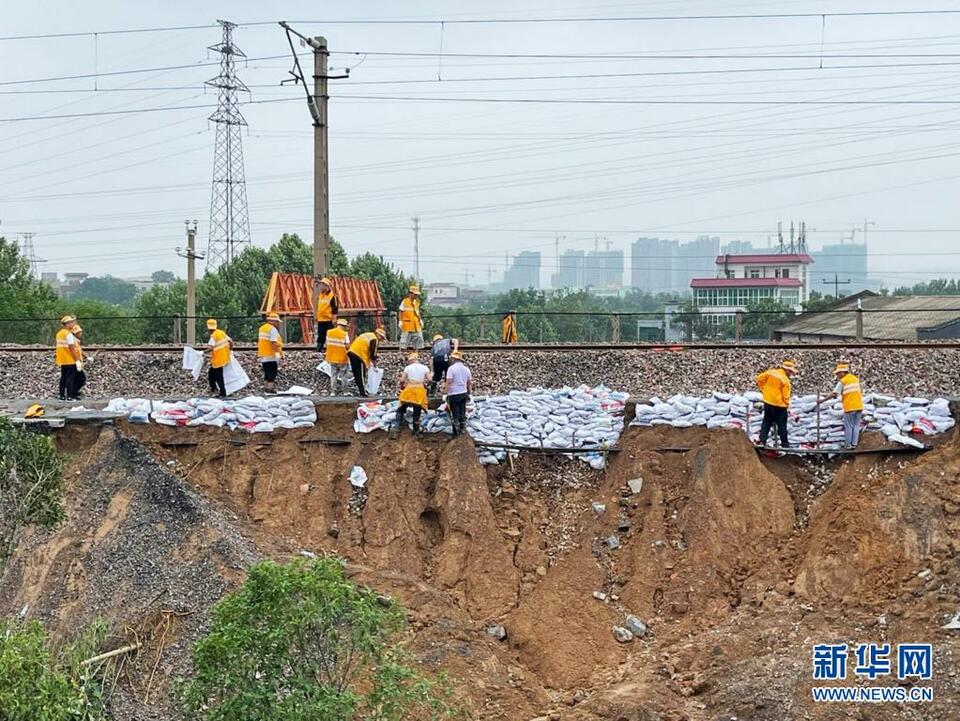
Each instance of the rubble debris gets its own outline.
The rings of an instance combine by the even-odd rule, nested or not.
[[[608,596],[604,593],[599,591],[594,591],[592,595],[594,599],[600,600],[598,601],[606,602]]]
[[[507,639],[507,632],[504,626],[499,624],[488,626],[485,630],[487,634],[500,641]]]
[[[618,625],[614,625],[612,628],[613,635],[618,642],[624,644],[632,642],[634,638],[633,633],[628,629]]]
[[[611,535],[605,539],[605,543],[609,549],[614,550],[620,547],[620,542],[619,538],[615,535]]]
[[[643,484],[643,480],[640,476],[636,478],[630,479],[626,482],[632,494],[636,495],[640,493],[642,489]]]
[[[646,634],[648,629],[645,623],[640,619],[638,617],[631,614],[626,616],[624,627],[629,630],[632,635],[637,638],[643,638]]]
[[[597,516],[602,515],[606,509],[606,505],[602,503],[598,502],[593,502],[592,507]]]

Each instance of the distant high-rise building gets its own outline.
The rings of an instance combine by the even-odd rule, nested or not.
[[[642,237],[631,243],[631,270],[630,285],[634,288],[650,293],[667,292],[672,291],[671,277],[673,262],[679,245],[677,241]]]
[[[742,255],[747,255],[751,254],[769,252],[764,249],[754,246],[751,241],[734,240],[723,245],[721,249],[721,254]]]
[[[708,277],[714,273],[716,267],[715,263],[720,249],[720,239],[716,236],[698,236],[695,240],[679,245],[672,269],[672,289],[676,292],[689,292],[690,282],[694,277]]]
[[[520,289],[540,289],[541,252],[522,251],[515,256],[513,263],[505,272],[502,284],[503,290]]]
[[[815,262],[810,271],[811,289],[826,295],[833,295],[838,289],[841,296],[848,295],[873,288],[867,276],[867,248],[866,244],[842,243],[824,245],[821,251],[810,252]],[[834,286],[835,281],[839,281],[838,285]]]
[[[559,271],[552,276],[552,287],[558,289],[582,289],[584,285],[585,252],[581,250],[571,250],[567,249],[559,258]]]
[[[583,277],[583,287],[587,288],[608,289],[620,288],[623,284],[624,254],[622,250],[596,250],[586,254],[584,262]]]

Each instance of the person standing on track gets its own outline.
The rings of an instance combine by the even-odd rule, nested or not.
[[[56,335],[55,361],[60,370],[59,391],[59,400],[76,400],[77,386],[76,388],[78,368],[82,370],[82,361],[79,344],[71,329],[76,322],[76,318],[70,315],[66,315],[61,318],[62,328]]]
[[[364,397],[368,395],[366,388],[366,378],[367,370],[371,365],[375,366],[378,354],[378,345],[386,339],[386,332],[382,327],[378,327],[375,332],[361,333],[351,344],[347,354],[357,388],[358,395]]]
[[[436,393],[439,383],[444,380],[450,363],[450,354],[459,350],[459,340],[456,338],[446,338],[441,334],[437,334],[432,338],[431,357],[432,378],[429,391],[431,395]]]
[[[787,411],[791,395],[791,377],[797,370],[796,362],[788,359],[784,361],[779,368],[768,369],[756,377],[757,385],[763,395],[763,406],[764,410],[759,439],[760,446],[766,445],[770,430],[773,425],[777,426],[781,448],[789,448],[787,425],[788,415]]]
[[[336,321],[336,327],[327,332],[325,358],[331,370],[330,374],[331,386],[330,396],[337,395],[346,387],[346,376],[350,363],[348,356],[348,349],[350,345],[350,339],[347,331],[348,321],[341,318]]]
[[[209,352],[211,356],[208,374],[208,380],[211,393],[217,392],[220,398],[227,397],[224,378],[224,368],[229,364],[233,345],[232,340],[223,330],[219,329],[216,319],[209,318],[206,322],[206,326],[210,333],[208,344],[204,349],[204,353]]]
[[[398,428],[402,430],[406,423],[406,413],[408,409],[413,409],[413,435],[416,437],[420,435],[420,420],[422,411],[427,410],[428,404],[426,386],[429,370],[427,366],[419,362],[418,352],[412,352],[407,356],[408,364],[401,373],[399,384],[400,392],[398,398],[400,405],[397,412],[397,420]]]
[[[841,362],[836,365],[834,373],[837,380],[837,384],[833,392],[821,399],[821,403],[836,397],[841,398],[843,410],[843,424],[845,448],[855,448],[858,444],[864,405],[861,385],[858,377],[851,373],[849,363]]]
[[[411,348],[418,351],[424,347],[423,328],[423,322],[420,310],[420,288],[416,285],[410,285],[407,293],[399,307],[399,323],[401,334],[399,345],[401,352]]]
[[[516,310],[512,310],[505,314],[502,319],[501,328],[501,342],[504,344],[516,344],[518,341],[518,335],[516,319]]]
[[[328,331],[334,328],[339,310],[338,301],[333,290],[332,280],[326,276],[318,280],[319,290],[316,301],[315,311],[317,348],[320,353],[324,352],[326,339]]]
[[[464,363],[463,354],[458,350],[450,353],[450,366],[446,374],[446,402],[452,416],[453,434],[454,438],[464,433],[466,429],[466,407],[472,392],[472,374],[470,370]]]
[[[84,355],[82,345],[83,328],[77,323],[75,323],[71,326],[71,330],[76,340],[79,356],[74,393],[75,397],[79,400],[81,390],[86,384],[86,376],[85,369],[87,365],[87,360]]]
[[[270,313],[264,316],[264,322],[258,329],[258,355],[263,369],[265,384],[265,392],[271,394],[276,393],[276,378],[278,373],[279,361],[283,356],[282,339],[279,332],[280,316],[276,313]]]

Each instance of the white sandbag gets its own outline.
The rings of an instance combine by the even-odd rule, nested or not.
[[[891,441],[921,449],[926,447],[922,443],[905,435],[899,434],[890,437],[889,440]]]
[[[368,479],[367,475],[362,467],[358,465],[354,465],[351,469],[349,476],[349,479],[352,486],[359,488],[364,487]]]
[[[202,353],[189,346],[183,346],[182,368],[191,372],[192,377],[196,381],[198,380],[203,366],[204,357]]]
[[[235,357],[231,355],[230,362],[224,368],[224,384],[227,394],[231,395],[250,384],[250,380],[245,371]]]
[[[378,367],[371,367],[368,371],[366,381],[366,392],[371,395],[376,395],[379,391],[384,373],[383,369]]]
[[[316,366],[316,370],[320,371],[326,374],[331,378],[333,377],[333,370],[331,365],[325,360]]]

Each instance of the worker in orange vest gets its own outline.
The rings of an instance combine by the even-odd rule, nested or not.
[[[854,449],[858,443],[864,406],[862,388],[858,377],[851,373],[849,363],[841,362],[836,365],[834,373],[837,381],[834,391],[823,398],[821,402],[837,397],[841,398],[843,410],[843,424],[845,447]]]
[[[204,353],[209,352],[211,356],[208,374],[208,380],[211,393],[218,392],[219,397],[227,397],[224,378],[224,369],[230,362],[233,343],[231,338],[222,330],[218,328],[217,320],[211,318],[206,321],[206,326],[210,333],[208,344],[204,349]]]
[[[406,295],[399,306],[399,323],[401,334],[399,344],[400,351],[404,351],[411,347],[416,350],[422,349],[424,345],[423,330],[423,322],[420,311],[420,288],[416,285],[410,285]]]
[[[401,430],[406,424],[406,413],[408,409],[413,409],[413,433],[415,437],[420,435],[420,426],[421,412],[428,410],[428,405],[426,385],[430,371],[428,367],[420,362],[418,354],[415,350],[407,355],[408,364],[401,373],[399,384],[400,392],[398,398],[400,403],[396,417],[398,426]]]
[[[315,313],[316,327],[316,339],[318,351],[323,352],[325,347],[326,338],[328,331],[334,328],[339,310],[338,301],[333,290],[332,280],[326,276],[318,280],[319,290],[316,301]]]
[[[264,323],[258,328],[258,356],[263,369],[266,393],[276,393],[276,379],[279,367],[279,360],[283,357],[282,340],[279,332],[280,316],[276,313],[270,313],[264,316]]]
[[[79,356],[79,361],[75,386],[75,397],[80,398],[80,391],[86,384],[86,375],[85,370],[88,364],[87,358],[84,355],[82,346],[83,336],[83,329],[78,323],[74,323],[70,329],[76,339]]]
[[[348,323],[347,319],[337,319],[336,327],[327,332],[326,342],[325,359],[331,370],[330,374],[331,386],[330,396],[337,395],[346,388],[346,376],[349,365],[348,350],[350,346],[350,339],[347,331]]]
[[[59,399],[64,400],[76,400],[77,390],[76,386],[78,369],[82,370],[82,358],[80,354],[80,346],[71,328],[76,322],[76,318],[70,315],[66,315],[61,318],[62,327],[56,335],[55,361],[60,370],[59,391]]]
[[[348,358],[360,396],[367,396],[366,383],[366,372],[369,367],[376,364],[379,343],[386,339],[386,332],[382,327],[378,327],[374,332],[361,333],[351,344],[348,351]]]
[[[796,373],[797,367],[794,361],[789,359],[782,362],[780,367],[767,370],[756,377],[757,385],[763,395],[763,406],[764,410],[760,433],[759,442],[761,446],[766,445],[767,439],[772,425],[777,425],[781,448],[789,448],[787,425],[788,416],[787,412],[791,395],[791,376]]]
[[[503,344],[516,344],[518,341],[518,335],[516,321],[516,310],[512,310],[504,315],[502,321],[502,327],[501,340]]]

